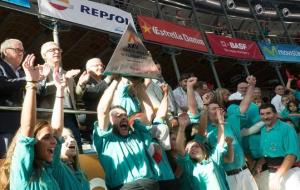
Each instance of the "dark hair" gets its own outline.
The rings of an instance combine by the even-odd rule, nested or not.
[[[298,102],[296,101],[291,100],[288,102],[286,107],[289,112],[291,112],[290,108],[290,104],[292,104],[292,103],[296,105],[297,109],[297,112],[299,110],[298,107]]]
[[[192,77],[196,76],[192,73],[185,73],[181,75],[179,81],[181,81],[187,79],[191,77]]]
[[[119,105],[115,105],[111,107],[110,110],[110,111],[114,109],[118,109],[116,108],[121,109],[127,113],[127,110],[123,107]]]
[[[264,104],[260,106],[259,111],[261,112],[262,109],[266,109],[271,108],[271,109],[273,113],[277,113],[277,111],[274,105],[272,104]]]

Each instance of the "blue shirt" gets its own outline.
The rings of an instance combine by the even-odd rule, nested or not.
[[[261,144],[260,146],[262,150],[262,154],[266,157],[284,157],[288,155],[292,155],[296,156],[296,160],[300,160],[300,156],[299,143],[298,138],[294,128],[286,123],[279,120],[277,120],[275,124],[267,131],[267,127],[265,125],[261,130]]]
[[[130,131],[130,132],[125,138],[112,132],[112,128],[106,131],[101,130],[96,124],[95,126],[93,136],[93,143],[98,155],[99,160],[104,169],[105,173],[105,178],[106,184],[109,188],[113,188],[126,183],[133,182],[139,179],[146,178],[156,179],[155,171],[152,168],[151,161],[147,152],[148,148],[152,138],[148,130],[145,126],[140,125],[135,122],[134,125],[134,131]]]
[[[61,144],[57,143],[53,156],[53,163],[44,163],[38,176],[37,175],[34,169],[34,167],[35,147],[34,147],[37,142],[35,138],[26,137],[19,135],[17,140],[15,149],[12,158],[10,170],[10,190],[59,190],[60,188],[57,183],[53,175],[53,169],[52,165],[59,161],[60,157]]]

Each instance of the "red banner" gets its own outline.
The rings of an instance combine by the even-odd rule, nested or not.
[[[147,40],[164,44],[177,46],[183,48],[206,52],[208,51],[203,40],[200,32],[196,30],[187,28],[183,26],[164,21],[157,19],[149,17],[142,16],[138,16],[138,20],[144,39]]]
[[[206,33],[207,37],[211,47],[213,51],[216,55],[233,57],[238,58],[254,60],[263,60],[263,57],[256,43],[257,42],[235,38],[234,38],[218,35],[211,33]]]

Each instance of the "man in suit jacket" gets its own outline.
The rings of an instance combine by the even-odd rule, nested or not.
[[[42,108],[48,108],[52,109],[54,104],[55,94],[55,87],[53,79],[53,72],[59,72],[60,74],[65,76],[67,82],[67,86],[64,93],[64,109],[76,110],[75,89],[76,85],[74,81],[74,77],[79,74],[80,70],[74,70],[64,71],[61,67],[62,49],[54,42],[45,42],[41,47],[41,55],[45,62],[43,67],[49,67],[50,71],[46,78],[42,81],[39,89],[40,93],[38,96],[38,106]],[[79,151],[82,152],[81,139],[78,120],[76,114],[64,113],[64,127],[71,129],[76,140],[78,145]],[[40,114],[40,117],[44,117],[44,118],[48,116],[48,114]]]
[[[23,91],[25,87],[26,83],[24,72],[21,67],[21,63],[23,59],[24,54],[24,50],[23,45],[21,41],[17,39],[7,39],[1,43],[1,47],[0,71],[0,106],[4,106],[17,107],[22,105],[23,99]],[[7,146],[11,139],[14,135],[18,128],[20,123],[20,111],[16,111],[0,110],[0,159],[4,156]]]

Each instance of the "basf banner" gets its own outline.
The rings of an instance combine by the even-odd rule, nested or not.
[[[266,42],[259,42],[259,45],[263,53],[266,60],[279,61],[296,62],[300,62],[300,46],[296,45],[286,44],[273,44]]]
[[[126,29],[128,24],[130,23],[134,26],[133,18],[131,14],[120,9],[107,5],[86,0],[38,0],[39,8],[39,13],[48,16],[64,20],[83,25],[107,31],[115,33],[122,34]]]
[[[17,5],[23,7],[30,8],[30,4],[29,0],[0,0],[2,1]]]
[[[235,38],[234,38],[218,35],[211,33],[206,33],[207,37],[211,47],[214,53],[221,56],[225,56],[244,59],[257,60],[263,60],[263,57],[256,43],[257,42]]]
[[[143,16],[138,16],[138,22],[142,31],[143,36],[145,40],[156,42],[161,44],[172,45],[177,46],[183,48],[206,52],[208,51],[204,43],[200,32],[196,30],[187,28],[183,26],[164,21],[157,19],[149,17]]]

